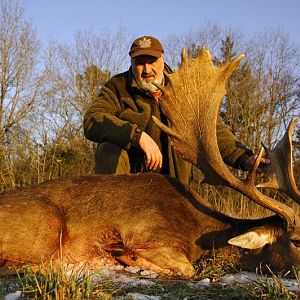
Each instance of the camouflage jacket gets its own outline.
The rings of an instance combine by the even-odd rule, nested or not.
[[[134,166],[132,166],[132,172],[144,172],[145,170],[143,153],[138,144],[142,131],[144,131],[154,139],[162,151],[163,157],[163,170],[157,171],[175,177],[184,183],[188,183],[191,170],[191,165],[178,156],[172,147],[168,137],[155,125],[151,117],[153,115],[164,123],[168,122],[162,113],[159,104],[151,94],[139,89],[130,69],[129,70],[113,77],[103,86],[98,96],[93,100],[84,117],[84,133],[86,138],[97,143],[105,141],[114,143],[128,151],[129,156],[134,156]],[[238,168],[242,168],[242,162],[252,154],[252,151],[237,141],[235,137],[219,117],[217,127],[217,134],[220,151],[224,161],[229,165]],[[164,72],[171,73],[171,71],[166,64]]]

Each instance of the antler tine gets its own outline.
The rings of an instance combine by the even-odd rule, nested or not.
[[[178,134],[173,130],[169,127],[164,124],[160,121],[154,116],[152,116],[152,118],[154,122],[159,128],[170,136],[171,136],[178,139],[182,140],[183,138],[182,136]]]
[[[269,150],[264,144],[263,146],[266,152],[266,156],[270,158],[271,163],[264,168],[265,174],[268,180],[265,182],[256,186],[258,187],[265,188],[269,188],[276,189],[284,193],[290,197],[300,205],[300,192],[296,184],[293,172],[292,145],[292,133],[294,128],[297,123],[297,119],[293,119],[290,123],[282,139],[278,142],[273,150]]]
[[[247,180],[243,181],[233,175],[223,161],[219,150],[216,133],[218,115],[220,104],[226,92],[225,84],[228,77],[233,71],[239,62],[244,56],[242,55],[220,67],[213,66],[211,55],[209,51],[205,49],[201,49],[196,59],[186,57],[185,50],[183,52],[183,60],[178,70],[169,76],[170,84],[167,85],[161,103],[165,113],[169,120],[173,131],[171,137],[175,150],[185,159],[200,168],[205,176],[206,182],[213,184],[221,184],[226,185],[238,191],[255,202],[259,205],[269,209],[283,218],[291,228],[300,224],[300,219],[291,208],[284,204],[261,193],[254,184],[254,170],[250,174]]]
[[[181,65],[184,64],[187,60],[186,48],[183,48],[181,54]]]
[[[258,155],[257,156],[254,164],[247,177],[246,182],[248,182],[248,184],[254,184],[256,176],[256,171],[260,163],[261,159],[263,155],[264,148],[262,146],[261,148]]]
[[[241,60],[245,57],[245,54],[241,54],[233,60],[228,62],[223,65],[224,71],[225,80],[226,79],[230,77],[230,76],[236,68]]]

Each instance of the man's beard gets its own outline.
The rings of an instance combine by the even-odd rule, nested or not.
[[[160,85],[162,85],[163,81],[163,79],[159,80],[157,79],[152,80],[151,82],[147,82],[146,80],[137,81],[138,86],[143,90],[150,92],[156,92],[158,89],[153,83]]]

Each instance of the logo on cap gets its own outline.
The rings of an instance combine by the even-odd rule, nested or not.
[[[138,41],[138,44],[140,48],[150,48],[151,46],[151,39],[146,39],[144,36],[144,38]]]
[[[157,58],[161,57],[164,52],[163,48],[159,40],[151,36],[141,36],[135,40],[131,46],[129,54],[132,58],[142,55],[149,55]]]

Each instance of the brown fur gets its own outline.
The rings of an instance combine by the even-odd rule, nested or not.
[[[10,267],[15,265],[34,264],[52,259],[58,259],[62,252],[65,263],[79,264],[83,263],[92,268],[114,263],[117,259],[127,264],[169,275],[191,276],[195,273],[191,263],[203,255],[204,251],[228,247],[227,241],[236,234],[254,226],[272,222],[281,227],[282,222],[276,217],[255,221],[245,221],[232,219],[213,210],[204,200],[172,178],[155,174],[144,174],[142,175],[98,175],[71,179],[50,181],[37,185],[12,191],[0,196],[0,251],[1,255],[0,264],[4,267]]]

